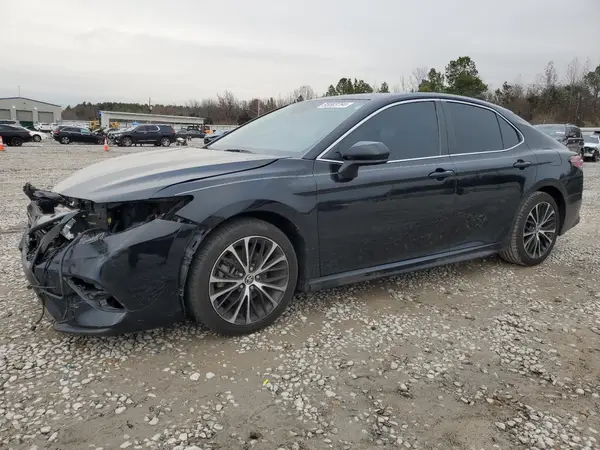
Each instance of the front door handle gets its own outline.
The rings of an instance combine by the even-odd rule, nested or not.
[[[433,172],[429,174],[429,178],[434,178],[441,181],[441,180],[446,179],[446,178],[455,176],[455,172],[451,170],[437,169]]]
[[[521,169],[523,169],[531,166],[533,164],[529,161],[519,160],[513,164],[513,167]]]

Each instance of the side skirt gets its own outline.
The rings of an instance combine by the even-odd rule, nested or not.
[[[460,262],[485,257],[498,253],[501,249],[501,245],[497,244],[491,244],[489,245],[479,246],[466,249],[454,250],[433,255],[362,269],[331,275],[310,280],[306,286],[306,292],[313,292],[322,289],[326,289],[379,278],[397,275],[418,270],[427,269],[447,264]]]

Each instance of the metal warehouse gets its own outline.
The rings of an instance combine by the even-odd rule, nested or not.
[[[62,106],[23,97],[6,97],[0,99],[0,120],[17,120],[24,126],[30,126],[37,122],[51,124],[61,120]]]
[[[136,123],[150,123],[176,125],[203,125],[205,120],[204,118],[196,117],[176,116],[170,115],[146,114],[126,112],[106,111],[100,111],[100,121],[102,127],[108,127],[110,123],[118,122],[123,126],[127,126]]]

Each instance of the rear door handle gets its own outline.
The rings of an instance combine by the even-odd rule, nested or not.
[[[451,170],[435,169],[437,170],[429,174],[429,177],[434,179],[441,180],[446,179],[446,178],[455,176],[455,172]]]
[[[529,161],[519,160],[513,164],[513,167],[521,169],[523,169],[531,166],[533,164]]]

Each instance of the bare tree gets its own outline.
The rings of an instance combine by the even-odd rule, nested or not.
[[[292,95],[294,99],[297,99],[301,96],[303,100],[308,100],[313,99],[316,97],[315,93],[312,87],[307,85],[304,85],[293,91]]]
[[[237,118],[236,110],[239,110],[239,103],[235,97],[234,94],[229,91],[225,91],[222,95],[217,95],[218,103],[219,108],[221,109],[226,123],[232,124],[236,122]]]
[[[411,91],[412,87],[409,87],[409,82],[408,84],[404,75],[401,75],[401,76],[398,83],[394,84],[391,89],[392,92],[397,93],[403,93]]]
[[[429,70],[427,67],[418,67],[413,70],[410,79],[410,85],[413,92],[418,91],[420,85],[427,77]]]

